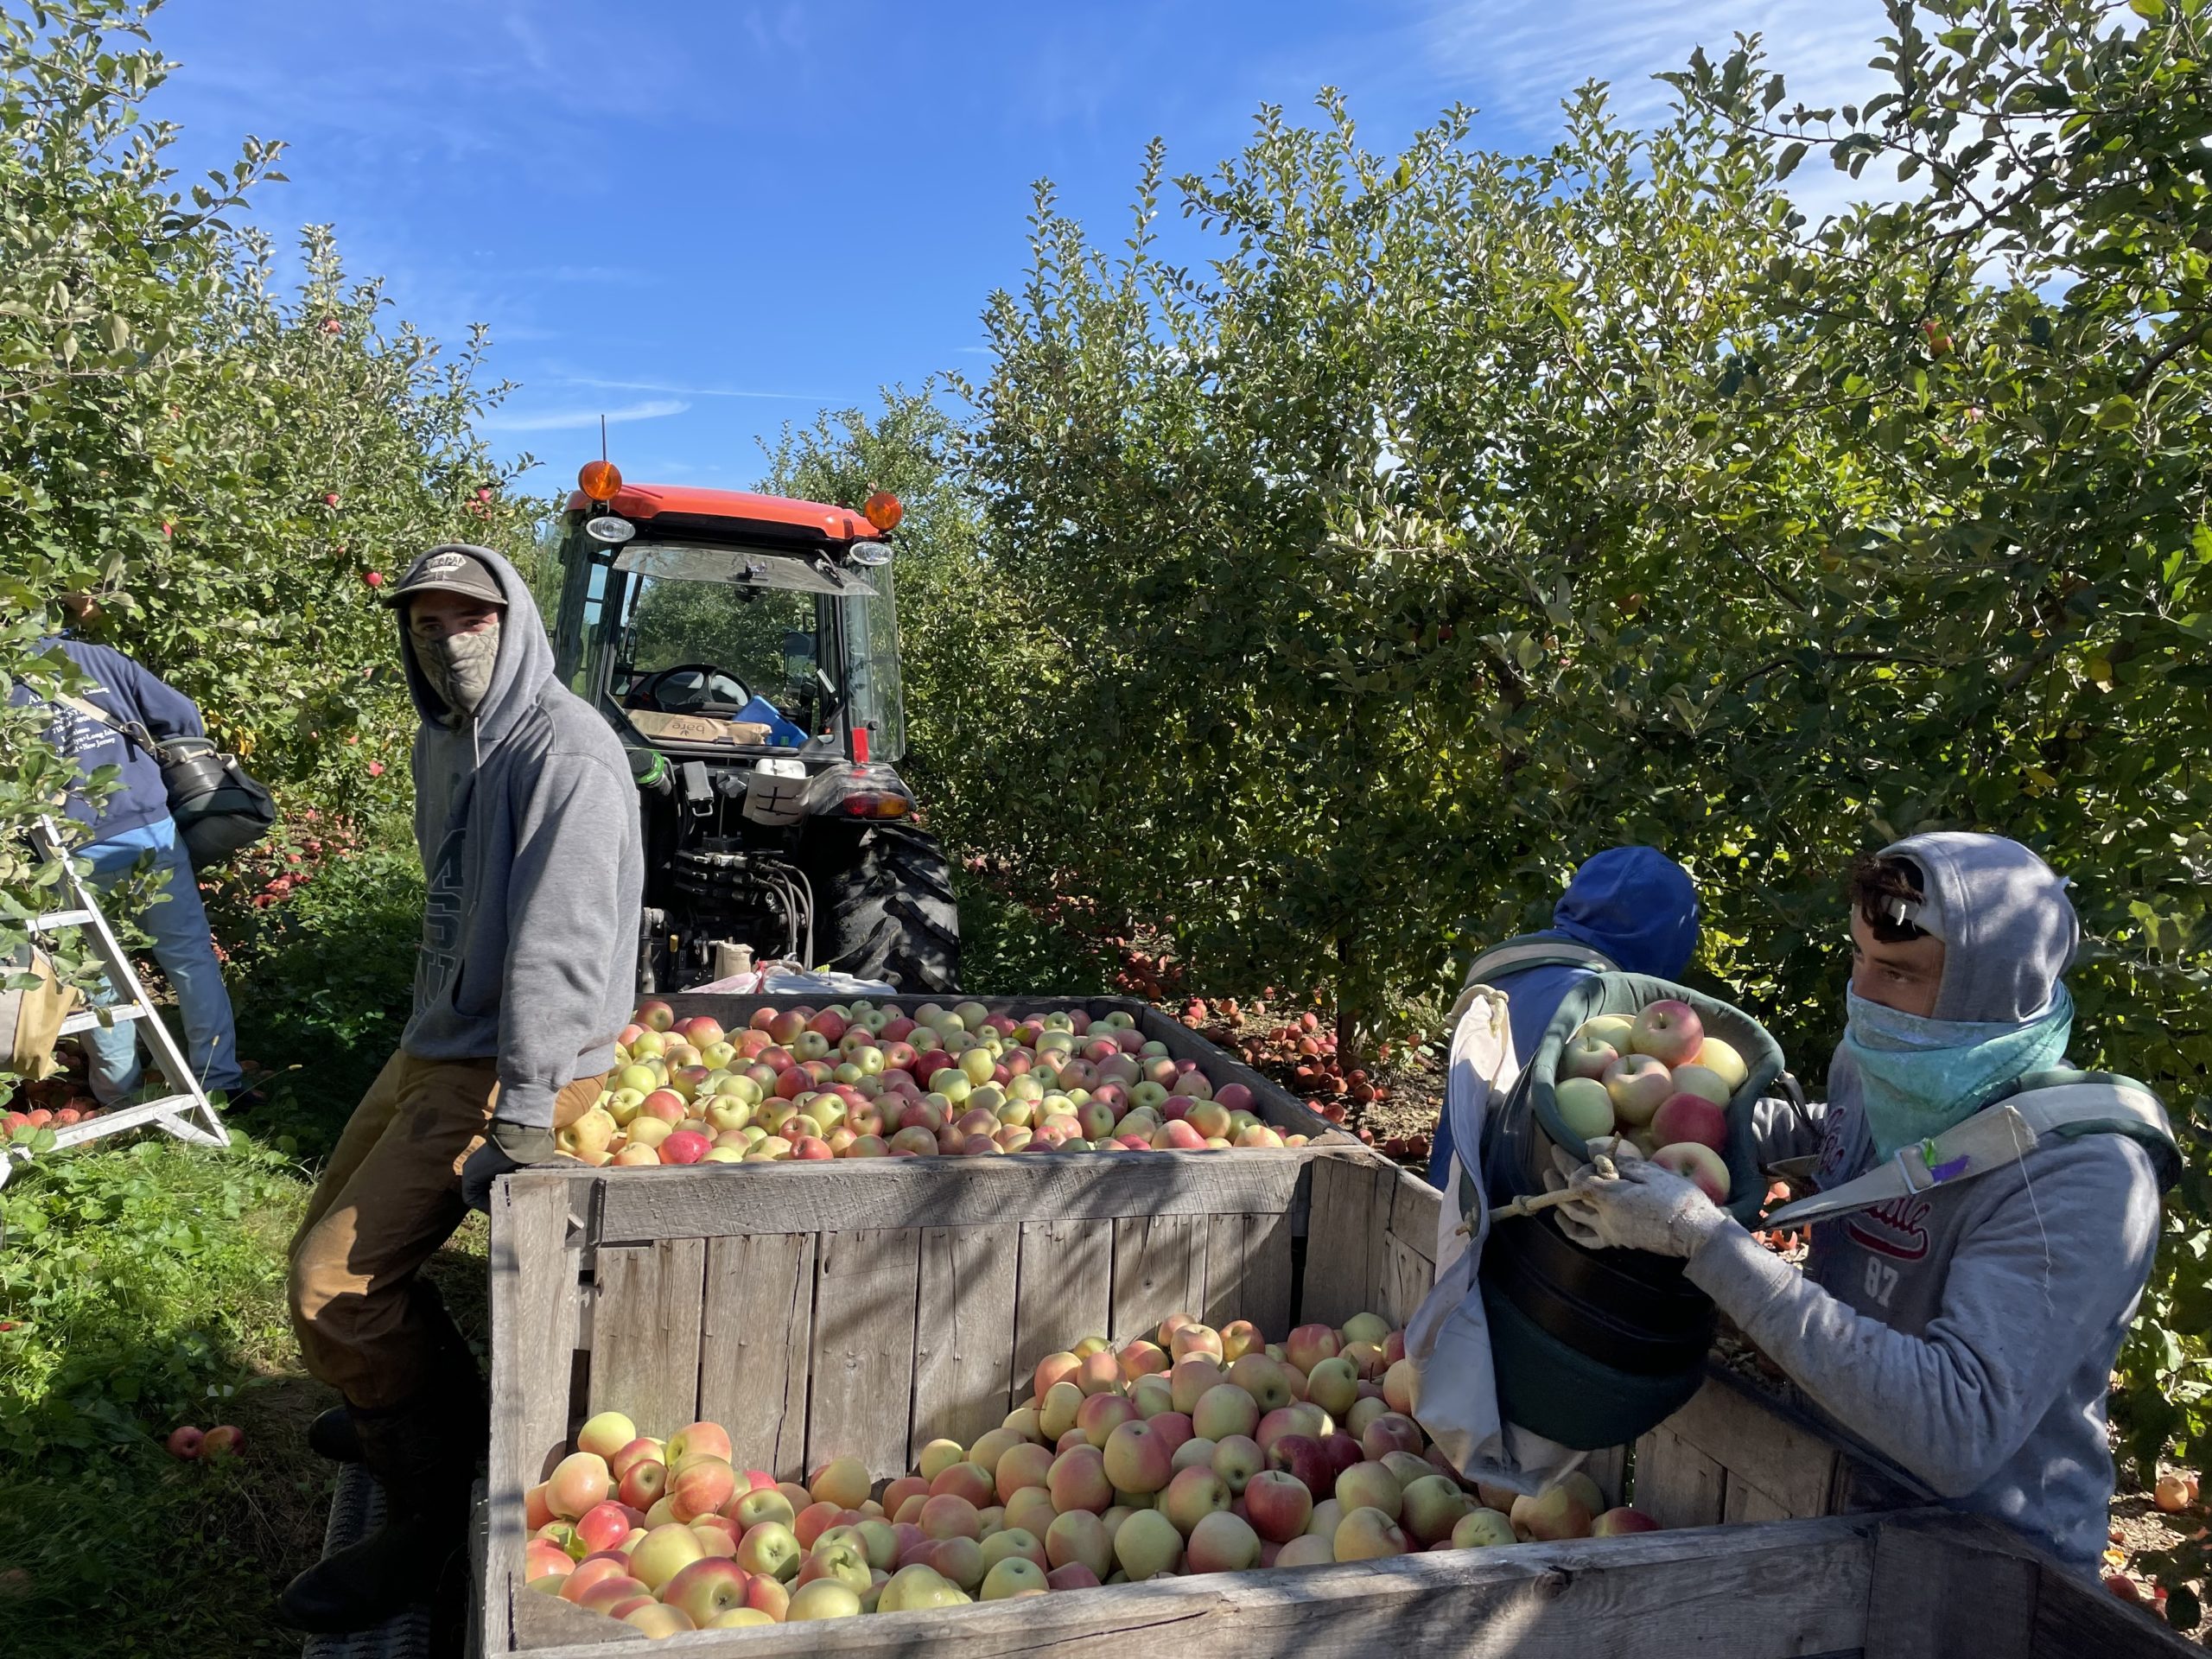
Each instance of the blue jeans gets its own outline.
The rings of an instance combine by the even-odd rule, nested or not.
[[[103,894],[128,875],[148,854],[164,877],[167,899],[151,905],[135,919],[152,941],[152,953],[175,993],[184,1028],[188,1064],[206,1089],[235,1092],[244,1085],[236,1051],[232,1014],[194,872],[171,819],[159,822],[86,847],[78,855],[92,863],[92,885]],[[92,1027],[80,1033],[90,1057],[90,1079],[93,1095],[105,1105],[120,1101],[141,1087],[143,1074],[135,1022],[121,1021],[111,1027]],[[95,1002],[111,1006],[124,1000],[113,986]]]

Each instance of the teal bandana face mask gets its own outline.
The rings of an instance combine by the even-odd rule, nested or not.
[[[1939,1020],[1902,1012],[1847,993],[1848,1022],[1843,1045],[1859,1074],[1865,1114],[1879,1157],[1887,1160],[1904,1147],[1941,1135],[1991,1102],[2026,1073],[2058,1065],[2070,1037],[2073,1000],[2062,983],[2044,1015],[2020,1023]]]

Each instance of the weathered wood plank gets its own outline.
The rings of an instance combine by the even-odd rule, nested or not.
[[[1719,1524],[1723,1520],[1725,1471],[1722,1465],[1662,1425],[1636,1442],[1634,1504],[1669,1530]]]
[[[1194,1216],[1153,1216],[1113,1222],[1114,1236],[1110,1330],[1107,1332],[1117,1344],[1150,1333],[1168,1315],[1180,1311],[1203,1319],[1206,1305],[1210,1229],[1213,1217]]]
[[[1412,1250],[1395,1233],[1387,1235],[1382,1242],[1381,1281],[1372,1306],[1397,1326],[1408,1325],[1434,1285],[1435,1271],[1432,1260]]]
[[[569,1240],[569,1184],[522,1172],[494,1186],[490,1253],[492,1370],[486,1570],[480,1584],[480,1637],[486,1655],[502,1654],[512,1646],[512,1595],[524,1545],[524,1491],[542,1478],[565,1448],[569,1406],[569,1388],[576,1326],[575,1268]]]
[[[597,1651],[607,1644],[651,1640],[643,1632],[622,1621],[577,1606],[554,1595],[518,1587],[515,1605],[515,1646],[521,1650]]]
[[[598,1189],[598,1243],[613,1245],[664,1238],[748,1233],[842,1232],[936,1226],[995,1226],[1046,1220],[1281,1211],[1290,1209],[1300,1171],[1307,1160],[1346,1165],[1371,1186],[1374,1159],[1357,1146],[1338,1149],[1240,1149],[1230,1153],[1025,1154],[1010,1158],[842,1160],[817,1164],[700,1165],[683,1167],[563,1171],[554,1177]]]
[[[1609,1507],[1623,1504],[1628,1449],[1626,1445],[1592,1451],[1581,1466],[1583,1470],[1599,1486]]]
[[[1021,1230],[1013,1226],[1000,1228],[928,1229],[921,1234],[912,1423],[904,1469],[914,1467],[922,1446],[932,1439],[947,1438],[968,1446],[981,1434],[1001,1425],[1027,1385],[1012,1371]]]
[[[2034,1615],[2027,1645],[2016,1650],[2031,1659],[2202,1659],[2205,1649],[2186,1639],[2147,1611],[2122,1603],[2100,1586],[2050,1566],[2039,1573]]]
[[[1086,1640],[1247,1659],[1294,1651],[1314,1659],[1371,1659],[1375,1654],[1449,1654],[1471,1659],[1796,1659],[1847,1652],[1862,1645],[1872,1545],[1872,1521],[1815,1520],[1711,1535],[1665,1534],[1406,1556],[1384,1561],[1178,1579],[947,1610],[675,1637],[673,1648],[698,1659],[800,1659],[800,1656],[959,1654],[964,1659],[1065,1653]]]
[[[1788,1516],[1808,1517],[1827,1513],[1830,1508],[1838,1454],[1834,1444],[1790,1418],[1726,1372],[1711,1373],[1697,1394],[1664,1423],[1668,1430],[1727,1468],[1732,1478],[1756,1487]]]
[[[1892,1659],[2017,1659],[2030,1653],[2039,1594],[2037,1562],[1985,1533],[1983,1523],[1956,1516],[1923,1512],[1886,1519],[1877,1538],[1869,1604],[1866,1650]],[[2080,1656],[2112,1654],[2113,1649],[2094,1642],[2067,1651]]]
[[[733,1462],[741,1469],[764,1469],[781,1479],[803,1478],[817,1244],[812,1235],[728,1236],[708,1240],[701,1344],[698,1416],[725,1426],[733,1439]]]
[[[1293,1222],[1287,1215],[1221,1215],[1208,1221],[1207,1285],[1203,1319],[1217,1328],[1236,1319],[1249,1320],[1269,1342],[1281,1343],[1291,1326],[1294,1306]]]
[[[819,1238],[805,1465],[810,1473],[837,1456],[857,1456],[876,1474],[903,1471],[911,1427],[920,1239],[918,1229],[825,1234]]]
[[[1067,1350],[1087,1336],[1107,1336],[1111,1316],[1112,1222],[1065,1218],[1030,1222],[1021,1227],[1013,1375],[1027,1377],[1045,1355]]]
[[[1370,1309],[1380,1287],[1380,1264],[1395,1192],[1397,1170],[1377,1160],[1353,1160],[1330,1159],[1315,1164],[1301,1319],[1338,1325],[1356,1313]]]
[[[1765,1522],[1793,1518],[1787,1506],[1738,1476],[1733,1469],[1727,1471],[1723,1501],[1723,1521],[1729,1525]]]
[[[632,1419],[640,1434],[664,1439],[698,1419],[701,1324],[704,1290],[705,1241],[693,1236],[597,1252],[588,1411],[620,1410]]]
[[[1401,1170],[1394,1192],[1389,1231],[1409,1249],[1433,1265],[1439,1222],[1443,1205],[1443,1194],[1411,1170]]]

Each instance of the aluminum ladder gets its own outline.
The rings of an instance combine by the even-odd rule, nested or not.
[[[87,1007],[67,1017],[60,1030],[65,1037],[100,1026],[103,1011],[111,1022],[139,1022],[157,1067],[171,1091],[155,1099],[100,1112],[97,1118],[54,1129],[55,1147],[75,1145],[151,1123],[187,1141],[218,1147],[229,1145],[228,1132],[153,1004],[88,886],[63,852],[63,842],[51,819],[41,817],[34,838],[41,851],[61,861],[71,901],[67,908],[33,918],[29,925],[35,934],[75,927],[88,932],[119,1001],[100,1011]],[[0,1160],[0,1179],[4,1179],[4,1160]]]

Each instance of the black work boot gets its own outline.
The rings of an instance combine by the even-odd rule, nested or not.
[[[320,1413],[311,1424],[307,1436],[310,1449],[325,1459],[343,1464],[359,1463],[362,1457],[360,1439],[346,1406],[341,1403]]]
[[[429,1335],[439,1378],[437,1387],[453,1391],[450,1396],[488,1420],[488,1393],[474,1356],[434,1285],[418,1277],[409,1291],[416,1315]],[[313,1421],[307,1437],[311,1451],[329,1460],[343,1464],[359,1463],[362,1457],[360,1436],[346,1406],[341,1404],[325,1410]]]
[[[298,1574],[279,1599],[276,1615],[287,1626],[313,1634],[339,1635],[374,1628],[410,1606],[429,1603],[447,1565],[465,1547],[470,1487],[482,1427],[455,1424],[449,1396],[430,1389],[404,1406],[378,1411],[347,1408],[349,1423],[359,1438],[361,1462],[379,1482],[385,1497],[385,1519],[377,1532]]]

